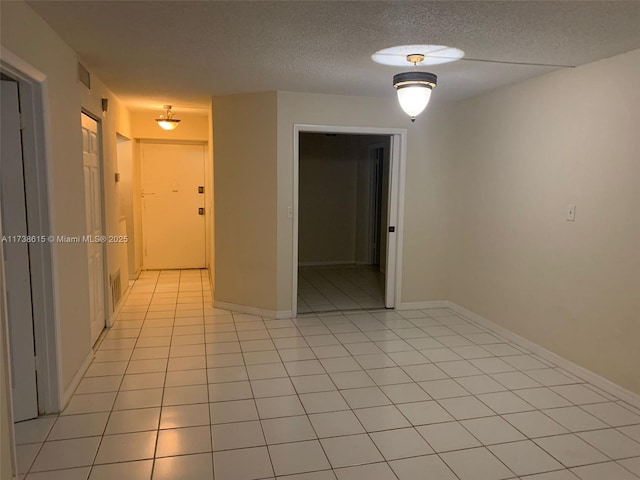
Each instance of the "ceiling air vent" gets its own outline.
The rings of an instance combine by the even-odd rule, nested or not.
[[[91,87],[91,80],[90,73],[82,64],[78,63],[78,77],[80,82],[90,89]]]

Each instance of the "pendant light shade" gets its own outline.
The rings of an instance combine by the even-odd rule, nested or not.
[[[155,119],[155,120],[162,129],[167,130],[174,130],[178,125],[181,120],[173,118],[174,113],[172,111],[172,105],[165,105],[166,113],[165,115],[160,115],[160,117]]]
[[[425,109],[429,102],[431,94],[437,83],[437,75],[427,72],[414,71],[397,74],[393,78],[393,87],[397,90],[398,100],[402,109],[410,116],[412,121],[415,121],[415,117]]]

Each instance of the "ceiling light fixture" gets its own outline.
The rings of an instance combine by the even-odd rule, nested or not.
[[[158,118],[155,119],[155,120],[161,128],[168,131],[170,130],[174,130],[178,125],[181,120],[179,119],[173,118],[174,113],[172,111],[172,105],[163,105],[166,110],[166,114],[162,115]]]
[[[410,54],[405,57],[408,62],[413,63],[416,70],[397,74],[393,78],[393,85],[397,92],[399,102],[401,107],[410,117],[413,123],[416,117],[425,109],[429,102],[433,88],[435,88],[437,83],[437,75],[427,72],[422,72],[417,70],[417,65],[425,60],[425,55],[421,54]]]

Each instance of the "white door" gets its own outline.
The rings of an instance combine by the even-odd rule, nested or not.
[[[397,230],[399,193],[400,161],[400,135],[393,135],[390,140],[390,147],[391,155],[388,190],[389,194],[387,216],[388,220],[387,225],[386,261],[385,274],[385,308],[395,308],[396,268],[397,242]]]
[[[82,138],[85,200],[86,226],[85,235],[95,238],[99,237],[103,234],[102,219],[102,196],[98,128],[97,122],[86,114],[82,114]],[[105,297],[104,274],[104,244],[99,242],[86,242],[89,272],[88,278],[90,307],[90,319],[92,344],[95,343],[105,326]]]
[[[142,169],[144,269],[172,269],[205,268],[204,170],[205,150],[203,145],[141,143]]]
[[[37,417],[38,411],[31,291],[31,280],[29,262],[29,243],[23,238],[28,235],[27,229],[19,104],[18,83],[10,81],[2,81],[0,93],[1,118],[0,165],[0,198],[2,221],[2,244],[5,261],[6,292],[9,333],[14,420],[19,421]]]

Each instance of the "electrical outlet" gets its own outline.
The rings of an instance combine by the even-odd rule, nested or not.
[[[567,206],[566,215],[566,221],[575,221],[576,205],[574,204],[570,204]]]

